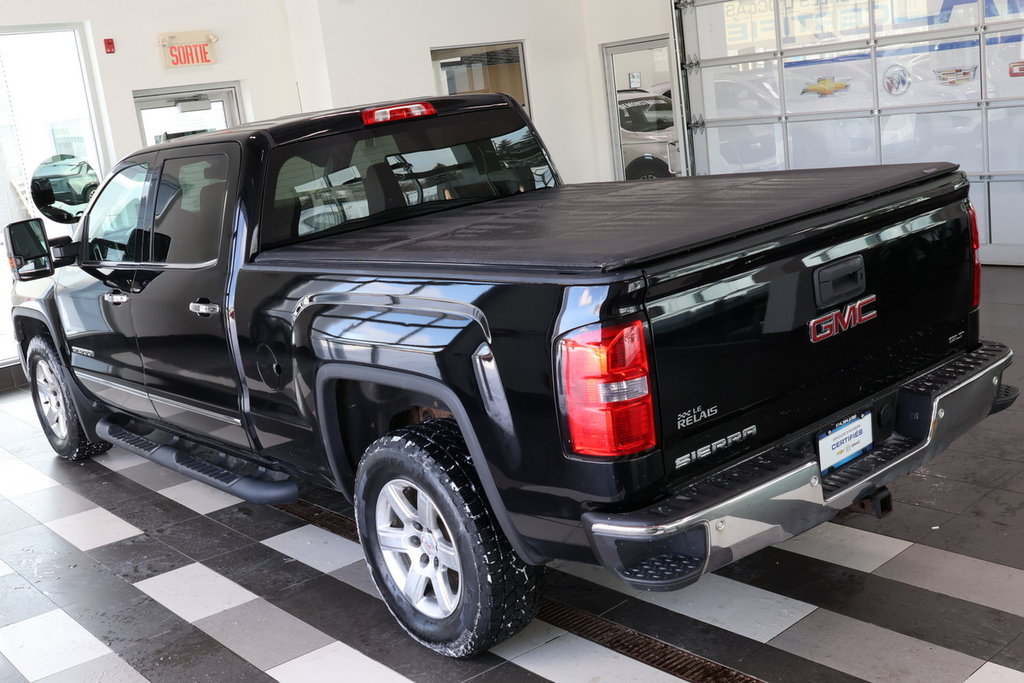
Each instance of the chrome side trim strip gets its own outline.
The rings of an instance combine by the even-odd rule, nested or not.
[[[192,413],[234,426],[241,427],[241,420],[237,418],[225,416],[212,411],[183,403],[177,401],[153,394],[149,394],[150,401],[172,408]]]
[[[148,399],[151,397],[146,392],[139,390],[94,374],[90,371],[74,368],[73,373],[83,381],[93,382],[104,387],[111,388],[139,398]]]

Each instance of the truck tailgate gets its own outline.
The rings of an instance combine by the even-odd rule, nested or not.
[[[701,253],[701,259],[684,257],[645,268],[649,281],[647,305],[653,341],[661,436],[667,471],[679,477],[707,470],[849,407],[849,418],[868,416],[879,439],[892,432],[891,415],[867,403],[868,397],[977,342],[976,315],[972,311],[972,256],[966,180],[946,165],[940,173],[923,173],[922,181],[742,238]]]

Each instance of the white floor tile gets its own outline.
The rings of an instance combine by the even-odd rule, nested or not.
[[[567,633],[562,629],[535,618],[525,629],[511,638],[491,648],[490,652],[499,655],[508,661],[546,644],[555,639]]]
[[[0,561],[0,576],[4,576],[10,574],[15,572],[11,567],[1,560]]]
[[[29,400],[25,401],[20,401],[16,400],[0,405],[0,409],[25,423],[30,426],[39,429],[40,425],[38,414],[36,413],[34,404],[29,395]]]
[[[870,573],[914,544],[911,542],[832,523],[824,523],[778,545],[782,549],[850,568]]]
[[[95,503],[63,486],[55,486],[11,499],[20,508],[42,522],[47,522],[57,519],[89,510],[97,507]]]
[[[766,642],[816,610],[815,606],[713,574],[704,575],[695,583],[681,590],[663,593],[653,593],[631,589],[600,566],[558,562],[551,565],[558,569],[658,606],[725,629],[761,642]]]
[[[338,641],[271,669],[265,672],[281,683],[306,683],[310,681],[321,683],[346,683],[356,680],[371,680],[375,682],[402,681],[410,680],[350,647]]]
[[[989,662],[978,669],[965,683],[1024,683],[1024,672],[1019,671]]]
[[[915,545],[877,570],[877,575],[1024,617],[1024,570],[1014,568],[922,545]]]
[[[668,674],[572,634],[567,633],[512,660],[515,664],[540,676],[559,682],[601,683],[614,681],[618,683],[635,682],[639,683],[678,682],[678,678]]]
[[[308,525],[262,541],[264,544],[278,551],[303,562],[323,572],[328,573],[363,558],[362,548],[358,544],[314,526]]]
[[[115,654],[111,653],[43,679],[38,683],[147,683],[147,679],[135,670]]]
[[[161,494],[178,502],[201,514],[207,514],[243,502],[241,499],[208,486],[198,481],[193,480],[159,490]]]
[[[90,510],[47,522],[45,525],[80,549],[87,550],[128,538],[144,532],[106,510],[98,507]]]
[[[118,471],[130,467],[150,461],[140,456],[128,452],[118,447],[115,447],[106,453],[92,458],[96,462],[114,471]]]
[[[35,492],[50,487],[58,486],[59,483],[20,460],[14,461],[5,460],[0,466],[0,495],[10,499]]]
[[[61,610],[54,610],[0,629],[0,651],[30,682],[38,680],[111,653],[111,650]]]
[[[187,621],[192,622],[256,599],[256,595],[216,572],[198,563],[194,563],[136,583],[135,586]]]

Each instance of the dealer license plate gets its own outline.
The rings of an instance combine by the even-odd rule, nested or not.
[[[836,468],[858,457],[871,448],[873,442],[871,412],[867,411],[859,415],[855,415],[840,423],[818,438],[818,452],[822,474]]]

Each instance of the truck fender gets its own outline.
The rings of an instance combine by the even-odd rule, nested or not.
[[[542,560],[529,549],[514,525],[498,490],[482,447],[473,427],[469,415],[462,402],[453,390],[438,380],[394,370],[368,366],[335,363],[322,366],[316,375],[317,416],[322,440],[329,454],[345,452],[337,419],[338,409],[333,384],[339,380],[366,381],[429,395],[442,402],[452,413],[462,433],[475,470],[495,517],[516,553],[527,563],[539,564]],[[354,473],[346,458],[328,457],[336,482],[345,487],[343,491],[351,498]]]

